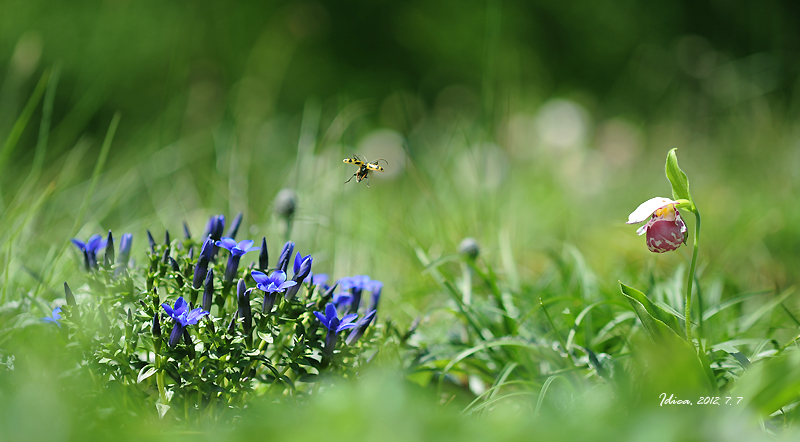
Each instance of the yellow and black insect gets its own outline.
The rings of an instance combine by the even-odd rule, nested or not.
[[[388,162],[384,159],[379,159],[372,162],[368,162],[364,159],[355,155],[351,158],[347,158],[343,160],[344,163],[353,164],[359,166],[359,170],[344,183],[349,183],[354,176],[359,183],[365,178],[367,179],[367,185],[369,188],[369,172],[376,171],[383,172],[385,169],[377,164],[381,161],[384,161],[388,166]]]

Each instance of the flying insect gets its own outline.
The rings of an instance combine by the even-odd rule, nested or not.
[[[376,171],[382,172],[386,170],[378,164],[380,161],[384,161],[388,166],[388,162],[384,159],[379,159],[372,162],[367,162],[366,159],[361,158],[354,154],[353,157],[344,159],[342,163],[353,164],[359,167],[356,173],[348,179],[345,183],[349,183],[354,176],[359,183],[365,178],[367,179],[367,185],[369,188],[369,172]]]

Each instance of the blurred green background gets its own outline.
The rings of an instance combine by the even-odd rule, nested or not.
[[[641,202],[653,196],[671,196],[663,172],[665,152],[675,146],[705,221],[699,275],[701,285],[721,300],[741,293],[783,289],[797,283],[800,260],[800,143],[797,120],[800,115],[800,6],[797,2],[691,1],[653,3],[644,1],[403,1],[173,2],[0,0],[0,141],[0,183],[2,302],[21,302],[28,295],[54,300],[64,280],[79,286],[82,277],[67,239],[111,230],[134,233],[134,256],[144,256],[146,227],[158,238],[167,228],[176,236],[184,219],[199,236],[209,213],[245,214],[243,237],[266,237],[275,256],[284,240],[282,227],[272,212],[275,193],[286,186],[297,190],[300,203],[292,237],[301,252],[315,255],[314,270],[340,276],[365,273],[386,283],[384,309],[401,325],[441,308],[446,301],[415,256],[414,246],[420,246],[434,259],[449,259],[464,236],[476,236],[487,258],[512,285],[535,286],[554,268],[553,254],[572,254],[590,277],[589,290],[615,294],[617,280],[634,282],[668,279],[687,266],[688,248],[662,257],[650,254],[625,217]],[[340,161],[353,154],[388,160],[385,174],[373,174],[370,185],[342,184],[355,170]],[[94,186],[92,178],[110,122],[117,112],[122,118]],[[784,315],[763,328],[784,340],[797,333]],[[431,321],[420,328],[433,343],[446,334]],[[28,125],[18,125],[32,96]],[[785,305],[794,312],[798,303],[790,296]],[[755,302],[743,306],[744,312],[758,308]]]

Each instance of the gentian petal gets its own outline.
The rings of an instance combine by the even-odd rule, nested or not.
[[[229,238],[222,238],[221,240],[217,241],[216,240],[216,245],[220,247],[224,248],[230,251],[235,247],[236,247],[237,243],[233,239]]]
[[[182,296],[176,300],[176,301],[174,305],[174,312],[178,314],[179,315],[184,313],[188,307],[187,303],[186,302]]]
[[[83,242],[75,238],[73,238],[72,237],[71,242],[82,251],[84,251],[86,248],[86,244]]]
[[[170,307],[168,303],[162,303],[162,306],[168,315],[174,319],[177,316],[174,311],[172,307]]]
[[[346,315],[341,321],[341,324],[346,324],[350,323],[359,316],[357,315],[359,314],[354,313]]]
[[[295,257],[293,264],[293,274],[296,275],[299,271],[300,267],[302,263],[303,257],[300,252],[298,252]]]
[[[236,245],[236,247],[244,251],[247,251],[247,249],[251,248],[254,242],[251,240],[243,240]]]
[[[342,331],[345,330],[354,328],[358,325],[355,323],[346,323],[348,324],[343,323],[339,325],[336,330],[337,333]]]
[[[269,283],[270,279],[266,274],[260,271],[255,270],[251,270],[251,275],[258,285],[262,285],[267,284]]]
[[[670,204],[677,204],[677,202],[667,198],[659,197],[654,197],[640,204],[629,216],[627,224],[637,224],[645,221],[658,209]]]
[[[330,327],[329,326],[329,322],[325,316],[320,312],[318,311],[314,311],[313,313],[326,328]]]
[[[337,318],[338,320],[338,316],[336,306],[332,303],[327,303],[326,308],[325,315],[329,322],[333,318]]]
[[[202,308],[198,307],[193,310],[187,315],[186,322],[189,326],[197,323],[199,319],[208,314],[208,312],[203,310]]]
[[[291,280],[281,283],[277,288],[279,290],[284,290],[290,287],[292,287],[296,285],[297,284],[295,281]]]
[[[286,281],[286,274],[284,271],[280,270],[276,270],[270,275],[270,279],[272,282],[279,283]]]

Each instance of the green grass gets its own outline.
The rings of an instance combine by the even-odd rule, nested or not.
[[[175,141],[163,145],[160,126],[126,127],[124,114],[104,122],[104,136],[80,138],[70,149],[47,155],[58,69],[43,75],[0,150],[0,287],[0,361],[15,369],[0,365],[0,440],[169,436],[180,439],[236,440],[261,436],[307,439],[324,433],[336,438],[517,440],[524,437],[689,440],[753,440],[797,437],[798,361],[795,341],[800,323],[796,294],[800,214],[795,203],[797,159],[790,114],[763,115],[764,100],[741,104],[719,118],[707,132],[691,126],[690,118],[666,118],[641,125],[643,147],[622,164],[593,138],[584,145],[558,148],[533,136],[535,101],[508,108],[489,121],[448,106],[434,107],[408,131],[394,134],[402,144],[369,145],[377,127],[363,116],[376,111],[371,103],[309,100],[302,113],[261,118],[236,109],[213,124],[193,123],[191,109],[182,111],[183,125]],[[283,224],[272,212],[272,199],[284,186],[296,189],[300,203],[291,234],[300,251],[314,255],[314,271],[341,275],[365,273],[385,283],[380,316],[404,330],[421,319],[408,347],[381,347],[372,369],[357,380],[327,385],[306,403],[282,405],[264,397],[239,411],[231,422],[186,423],[175,417],[159,421],[155,413],[126,412],[124,391],[95,391],[91,381],[50,338],[53,331],[36,319],[49,313],[64,281],[79,289],[87,282],[69,239],[109,230],[134,233],[133,257],[144,266],[146,228],[159,237],[165,229],[177,235],[184,220],[198,233],[210,213],[245,213],[241,237],[266,236],[275,254],[284,240]],[[681,325],[690,247],[665,255],[650,254],[625,217],[642,201],[656,195],[669,196],[669,184],[663,176],[663,159],[669,145],[659,136],[684,132],[678,152],[704,220],[692,320],[708,361],[697,358],[683,342],[649,341],[648,326],[638,320],[633,305],[620,290],[619,281],[641,290],[654,305],[639,302]],[[354,170],[340,161],[354,153],[393,156],[387,168],[400,171],[389,180],[373,175],[370,185],[342,184]],[[735,406],[659,406],[661,392],[697,402],[700,396],[743,397]],[[457,254],[457,243],[471,235],[482,245],[475,262]],[[37,133],[38,142],[20,145],[22,131]],[[35,149],[35,161],[28,163],[13,152]],[[38,131],[31,113],[42,102]],[[83,388],[93,396],[73,395]]]

